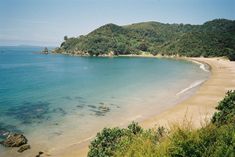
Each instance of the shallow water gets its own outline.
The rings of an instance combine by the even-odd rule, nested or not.
[[[139,120],[160,112],[165,109],[173,105],[187,94],[189,89],[194,88],[206,79],[209,74],[206,70],[203,70],[202,65],[182,60],[147,58],[121,57],[108,58],[96,57],[75,57],[60,55],[46,55],[35,53],[43,48],[31,47],[0,47],[0,138],[4,138],[4,133],[10,131],[23,133],[29,138],[29,142],[32,146],[42,150],[51,150],[60,148],[93,136],[95,132],[106,126],[124,125],[133,120]],[[6,155],[9,150],[0,146],[0,155]],[[104,111],[99,106],[107,106],[110,110]],[[58,143],[61,139],[64,143]]]

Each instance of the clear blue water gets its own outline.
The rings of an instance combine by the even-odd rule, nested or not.
[[[180,60],[148,58],[120,57],[109,58],[95,57],[76,57],[61,55],[46,55],[35,53],[43,49],[36,47],[0,47],[0,136],[7,131],[13,131],[22,132],[28,136],[33,144],[36,136],[40,135],[37,139],[38,144],[43,143],[44,146],[50,145],[50,141],[56,142],[58,136],[63,137],[69,141],[74,133],[79,133],[78,139],[82,139],[88,137],[101,128],[105,126],[123,124],[127,121],[133,120],[137,117],[142,117],[159,112],[180,98],[176,94],[191,84],[201,80],[205,80],[208,76],[208,73],[199,68],[199,65],[186,61]],[[104,105],[111,109],[107,112],[100,112],[99,106]]]

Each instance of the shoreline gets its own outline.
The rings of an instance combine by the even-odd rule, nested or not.
[[[207,65],[211,73],[210,77],[199,85],[199,86],[195,93],[189,97],[173,106],[158,114],[156,114],[146,119],[139,121],[139,124],[144,128],[152,128],[156,126],[163,126],[168,127],[174,123],[180,123],[185,121],[185,119],[190,121],[195,128],[201,127],[206,121],[206,119],[210,119],[212,115],[215,111],[215,107],[217,104],[224,96],[226,91],[230,89],[235,89],[235,80],[232,79],[235,78],[235,62],[231,62],[222,58],[198,58],[176,57],[171,57],[147,56],[136,56],[139,57],[170,58],[179,59],[190,61],[200,65],[200,64]],[[83,157],[87,155],[88,150],[88,146],[90,142],[90,138],[73,144],[63,149],[50,152],[50,156],[59,156],[64,157],[79,156]],[[131,57],[136,57],[132,55]]]
[[[141,126],[145,128],[150,128],[156,126],[161,126],[170,127],[171,124],[178,123],[178,124],[187,121],[191,123],[194,128],[199,128],[203,126],[207,122],[211,119],[212,116],[216,110],[215,108],[220,100],[224,97],[226,92],[229,90],[235,89],[235,62],[228,61],[221,58],[188,58],[188,60],[199,62],[204,64],[208,64],[211,71],[211,76],[204,82],[202,84],[199,88],[195,93],[195,94],[190,97],[184,101],[167,110],[160,114],[141,122]]]

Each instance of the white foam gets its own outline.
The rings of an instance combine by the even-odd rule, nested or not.
[[[196,87],[202,84],[205,80],[201,80],[194,82],[191,84],[186,88],[177,93],[176,95],[180,95],[186,92],[191,89]]]
[[[191,61],[197,64],[199,64],[201,69],[207,72],[209,72],[209,71],[206,67],[206,65],[200,62],[193,60]]]

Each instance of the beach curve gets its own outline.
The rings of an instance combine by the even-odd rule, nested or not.
[[[160,114],[146,120],[141,123],[143,127],[148,128],[156,126],[162,125],[166,127],[173,123],[181,123],[186,119],[190,121],[195,128],[201,127],[203,123],[210,119],[215,111],[215,107],[220,100],[224,97],[226,92],[229,90],[235,89],[235,62],[228,61],[222,58],[187,58],[190,60],[198,62],[205,63],[209,65],[211,70],[211,75],[209,79],[202,83],[200,87],[195,93],[195,94],[184,101]]]
[[[206,81],[200,82],[200,86],[194,94],[190,97],[176,105],[159,114],[142,121],[140,121],[141,126],[145,128],[151,128],[155,126],[162,126],[169,127],[170,124],[175,123],[179,123],[184,122],[185,118],[191,121],[193,126],[196,128],[202,127],[202,123],[206,121],[206,119],[210,119],[215,111],[215,107],[220,100],[224,97],[225,93],[229,90],[235,89],[235,62],[231,62],[222,58],[187,58],[185,59],[198,64],[203,65],[201,64],[206,64],[210,66],[211,74],[210,78]],[[75,144],[65,149],[59,150],[55,152],[51,152],[50,156],[54,156],[69,157],[74,156],[83,157],[87,156],[89,140],[82,143]]]

